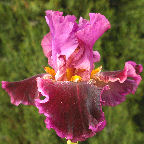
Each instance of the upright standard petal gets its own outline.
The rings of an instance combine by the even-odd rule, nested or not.
[[[94,67],[93,68],[93,63],[96,62],[98,62],[100,59],[100,54],[96,51],[93,52],[93,46],[97,39],[106,31],[110,28],[110,24],[108,20],[104,16],[100,14],[90,13],[90,21],[88,21],[84,19],[81,17],[79,21],[79,29],[77,30],[76,35],[78,37],[79,41],[79,47],[84,49],[84,53],[83,55],[76,66],[76,68],[83,67],[83,69],[85,69],[91,72]]]
[[[97,132],[103,129],[106,123],[100,102],[101,98],[101,94],[103,89],[96,86],[87,82],[81,82],[77,83],[65,81],[66,82],[53,82],[55,81],[39,78],[37,78],[38,85],[38,89],[42,94],[42,95],[46,97],[45,100],[36,99],[36,105],[39,110],[39,112],[45,114],[46,118],[45,122],[48,129],[52,128],[56,131],[59,136],[63,138],[65,137],[73,142],[80,141],[82,141],[89,137],[93,136]]]
[[[126,62],[125,65],[124,69],[120,71],[105,72],[101,72],[97,74],[94,76],[96,80],[96,85],[99,86],[108,86],[107,90],[104,90],[102,94],[102,101],[104,101],[103,105],[114,106],[121,103],[121,102],[125,101],[125,96],[131,93],[134,94],[141,80],[141,76],[135,72],[139,71],[137,72],[141,71],[139,69],[142,69],[142,66],[140,65],[138,71],[136,68],[138,67],[133,65],[132,61],[130,62]]]
[[[80,19],[79,24],[80,22],[79,27],[80,27],[78,32],[77,30],[77,37],[81,40],[87,45],[91,46],[92,47],[97,39],[106,31],[111,27],[109,22],[105,17],[105,16],[98,13],[94,14],[96,13],[91,13],[89,14],[90,18],[90,21],[87,21],[81,18]]]
[[[37,75],[32,77],[21,81],[13,82],[2,81],[2,88],[5,89],[5,90],[9,95],[11,99],[11,103],[17,106],[20,104],[29,105],[35,105],[34,100],[35,98],[39,98],[40,94],[38,91],[36,79],[37,77],[41,77],[45,75],[46,74],[39,74]]]
[[[93,64],[94,62],[98,62],[100,59],[100,55],[97,51],[93,51],[92,48],[95,42],[104,32],[110,28],[110,24],[108,20],[103,15],[99,14],[90,13],[90,21],[85,20],[81,17],[78,24],[74,21],[76,20],[75,16],[68,15],[66,16],[62,16],[63,14],[62,12],[54,11],[48,11],[50,10],[46,11],[46,21],[50,28],[51,37],[47,37],[50,35],[45,36],[42,42],[42,45],[45,55],[48,55],[49,63],[55,70],[56,72],[56,80],[64,80],[65,75],[64,70],[65,72],[67,68],[82,69],[83,69],[89,72],[87,76],[86,77],[88,78],[92,70],[94,65]]]
[[[78,46],[78,41],[75,35],[76,29],[77,29],[77,25],[75,21],[76,20],[75,16],[68,15],[66,16],[62,16],[62,12],[48,11],[46,11],[46,17],[45,17],[48,24],[50,28],[50,30],[52,37],[52,55],[53,63],[55,63],[55,70],[58,70],[59,68],[57,64],[57,62],[59,58],[59,56],[63,55],[66,57],[66,61],[75,50]]]

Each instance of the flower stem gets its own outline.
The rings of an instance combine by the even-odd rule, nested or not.
[[[69,140],[68,139],[67,144],[78,144],[78,142],[76,143],[74,143]]]

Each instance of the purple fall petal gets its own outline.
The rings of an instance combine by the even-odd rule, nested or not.
[[[54,82],[50,80],[47,79],[37,78],[38,85],[38,89],[42,94],[42,95],[46,97],[45,100],[36,99],[36,105],[42,115],[42,112],[46,117],[46,118],[45,122],[48,129],[53,128],[60,137],[70,139],[72,142],[81,141],[96,134],[96,132],[101,131],[104,127],[106,123],[104,116],[104,114],[102,111],[101,102],[100,104],[101,98],[102,88],[97,87],[94,85],[87,82],[81,82],[77,83],[65,81],[66,82]]]
[[[103,91],[102,95],[102,99],[103,103],[102,104],[106,106],[115,106],[125,101],[126,97],[125,99],[125,96],[131,93],[134,94],[134,91],[135,93],[137,87],[136,83],[132,80],[128,80],[128,79],[123,82],[124,83],[117,82],[119,81],[114,82],[110,82],[106,84],[109,86],[109,89]]]
[[[11,99],[11,103],[17,106],[20,104],[29,105],[35,105],[34,100],[35,98],[39,98],[40,94],[38,91],[37,86],[36,78],[39,77],[41,77],[45,75],[46,74],[39,74],[37,75],[32,77],[21,81],[13,82],[2,81],[2,88],[5,89],[5,90],[9,95]]]
[[[101,72],[96,75],[97,78],[99,78],[95,81],[97,82],[96,85],[99,86],[103,86],[108,85],[109,89],[103,91],[102,96],[102,100],[104,101],[103,105],[114,106],[115,106],[118,104],[119,104],[125,100],[125,95],[127,95],[131,93],[134,94],[141,80],[141,76],[140,75],[136,73],[140,69],[142,69],[142,67],[141,65],[137,65],[139,66],[139,69],[136,67],[136,63],[131,61],[132,62],[126,62],[125,65],[124,69],[120,71],[105,72]]]

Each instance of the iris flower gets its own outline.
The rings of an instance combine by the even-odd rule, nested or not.
[[[9,95],[11,99],[11,103],[17,106],[20,104],[29,105],[34,105],[39,109],[39,113],[46,116],[45,122],[48,129],[53,129],[56,131],[57,135],[73,142],[83,141],[90,137],[94,136],[98,132],[105,128],[106,122],[102,108],[102,106],[115,106],[126,100],[125,96],[129,94],[134,94],[141,80],[141,76],[139,75],[142,71],[142,65],[136,63],[132,61],[126,62],[123,70],[102,72],[102,65],[94,70],[94,63],[100,61],[100,55],[98,51],[93,51],[93,45],[100,36],[111,27],[109,22],[106,17],[98,13],[89,13],[90,20],[87,20],[80,17],[78,25],[76,22],[76,17],[72,15],[63,16],[62,12],[47,10],[45,18],[51,32],[45,35],[41,43],[44,54],[48,59],[48,64],[53,68],[47,67],[44,68],[46,72],[18,82],[12,82],[2,81],[2,87]]]

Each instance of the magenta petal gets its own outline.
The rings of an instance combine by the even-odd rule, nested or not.
[[[97,77],[101,80],[99,81],[103,81],[105,83],[119,81],[121,83],[123,83],[127,78],[127,70],[125,67],[124,70],[116,71],[111,71],[101,72],[97,74]]]
[[[78,46],[78,41],[75,35],[76,29],[77,29],[77,25],[75,21],[76,20],[75,16],[68,15],[66,16],[62,16],[62,12],[48,11],[46,11],[46,17],[45,17],[48,24],[49,25],[52,38],[52,55],[53,63],[55,63],[55,70],[57,70],[60,68],[57,65],[57,61],[59,57],[59,56],[63,55],[66,57],[66,61],[70,56],[75,50]]]
[[[78,22],[80,22],[79,27],[80,25],[80,29],[81,30],[77,31],[77,37],[85,43],[86,45],[93,46],[95,42],[103,33],[109,29],[110,29],[110,25],[109,21],[105,18],[106,17],[98,13],[94,14],[96,13],[91,13],[89,14],[90,18],[90,21],[87,21],[81,18],[80,17],[80,21]]]
[[[35,103],[34,104],[34,99],[39,97],[39,92],[38,92],[36,79],[37,77],[41,77],[45,74],[41,74],[34,76],[30,78],[20,81],[16,82],[12,82],[2,81],[2,88],[5,89],[5,90],[9,95],[11,99],[11,103],[17,106],[22,103],[22,104],[27,105],[34,105]]]
[[[63,16],[62,12],[48,10],[47,12],[46,10],[46,16],[45,16],[47,24],[49,25],[50,29],[51,37],[50,35],[46,35],[42,41],[42,45],[45,55],[47,56],[49,60],[49,64],[55,69],[56,73],[56,80],[63,80],[63,78],[65,74],[65,70],[68,68],[84,69],[89,72],[89,76],[94,66],[93,64],[94,62],[98,62],[100,59],[100,55],[97,51],[93,51],[92,48],[95,42],[104,32],[110,28],[110,24],[108,20],[103,15],[99,14],[90,13],[90,21],[86,20],[81,17],[79,21],[79,24],[76,23],[76,17],[71,15]],[[79,50],[79,52],[76,51]]]
[[[96,63],[94,62],[99,62],[100,60],[100,55],[98,51],[93,51],[93,62]]]
[[[91,71],[93,68],[94,64],[92,63],[97,62],[100,60],[100,55],[98,51],[93,51],[83,43],[79,41],[79,51],[80,52],[76,53],[77,51],[73,53],[70,57],[67,62],[71,68],[72,67],[73,67],[77,69],[83,69],[89,72],[87,74],[85,77],[82,77],[84,80],[86,76],[87,77],[89,81]]]
[[[58,69],[55,76],[55,79],[59,81],[60,79],[61,81],[65,79],[65,75],[64,75],[66,72],[66,60],[64,55],[60,55],[57,60],[57,65]]]
[[[52,44],[51,37],[51,33],[50,32],[46,35],[45,35],[41,43],[41,45],[43,49],[44,54],[46,57],[50,57],[49,56],[52,50]]]
[[[53,128],[59,136],[63,138],[65,137],[73,142],[80,141],[82,141],[89,137],[93,136],[97,132],[103,129],[106,123],[100,102],[101,99],[100,96],[102,92],[102,88],[99,88],[93,85],[86,82],[82,82],[76,83],[67,81],[65,82],[54,82],[50,80],[38,78],[37,79],[39,93],[40,91],[44,97],[45,95],[45,100],[36,99],[36,105],[39,110],[39,112],[45,114],[46,118],[45,122],[48,129]]]
[[[133,81],[134,79],[137,84],[138,86],[142,78],[141,77],[139,74],[141,73],[143,69],[142,65],[138,64],[136,64],[136,63],[132,61],[129,61],[125,63],[125,66],[127,70],[127,77],[129,77],[133,79]]]
[[[75,68],[79,69],[85,69],[91,72],[93,68],[93,64],[94,62],[98,62],[100,59],[100,54],[96,51],[93,52],[93,46],[96,40],[106,31],[110,28],[110,24],[108,20],[103,15],[99,14],[90,13],[90,21],[86,20],[81,17],[79,21],[79,27],[76,33],[77,38],[78,36],[79,42],[79,47],[82,49],[84,49],[83,56],[79,60]]]
[[[77,62],[75,65],[75,68],[78,69],[84,69],[88,71],[89,71],[89,75],[90,77],[90,73],[93,68],[93,51],[87,47],[84,43],[80,42],[79,41],[79,46],[82,51],[83,51],[83,55],[81,57]]]
[[[52,39],[51,41],[52,37],[51,39],[51,33],[49,32],[48,34],[44,36],[42,41],[41,44],[41,45],[43,49],[44,54],[48,59],[48,63],[52,68],[53,66],[52,53]]]
[[[132,65],[135,69],[137,74],[140,74],[143,70],[143,68],[141,64],[137,64],[133,61],[128,61],[127,63]]]
[[[109,89],[108,90],[104,90],[102,94],[102,99],[105,103],[102,104],[105,105],[114,106],[118,104],[119,104],[125,100],[125,96],[131,93],[134,94],[141,80],[141,76],[136,73],[139,73],[141,71],[142,67],[141,65],[137,65],[136,63],[131,61],[132,62],[126,62],[125,65],[124,69],[120,71],[104,72],[100,72],[100,73],[95,76],[97,76],[99,80],[97,80],[97,85],[100,86],[104,85],[102,86],[108,85]]]
[[[118,82],[122,83],[128,78],[132,78],[137,84],[137,85],[139,84],[141,80],[141,76],[139,74],[142,70],[142,68],[143,70],[142,65],[137,65],[135,62],[129,61],[130,62],[126,62],[125,65],[124,69],[122,70],[116,71],[100,72],[97,76],[101,79],[99,80],[103,81],[107,83],[107,82],[111,82],[120,81]],[[135,65],[133,64],[135,63]]]
[[[122,83],[118,82],[119,81],[114,82],[110,82],[108,83],[109,89],[103,91],[102,96],[102,101],[105,103],[101,103],[104,105],[109,106],[115,106],[121,103],[122,102],[124,102],[126,98],[124,97],[127,95],[131,93],[133,93],[133,95],[136,90],[137,86],[134,80],[128,80],[128,79]]]

